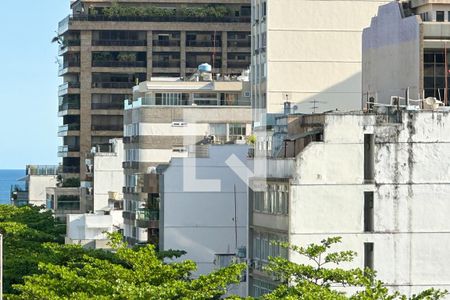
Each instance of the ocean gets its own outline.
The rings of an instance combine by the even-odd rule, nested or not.
[[[10,197],[11,185],[18,185],[23,187],[24,186],[24,182],[16,181],[19,179],[25,176],[25,170],[0,170],[0,204],[11,204]]]

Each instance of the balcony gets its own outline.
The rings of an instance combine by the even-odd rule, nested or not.
[[[58,132],[58,136],[65,136],[67,135],[69,131],[79,131],[80,129],[80,124],[67,124],[59,127]]]
[[[139,162],[135,161],[126,161],[122,163],[122,167],[125,169],[138,169],[139,167]]]
[[[76,40],[64,40],[60,46],[59,44],[59,50],[58,54],[61,55],[62,55],[68,52],[70,47],[79,47],[81,43],[82,42],[78,39],[74,39]],[[79,51],[79,49],[75,49],[74,51]]]
[[[72,21],[82,21],[105,22],[177,22],[208,23],[250,23],[252,18],[248,17],[233,17],[229,16],[217,17],[210,16],[206,17],[201,17],[179,16],[174,15],[172,16],[117,16],[95,15],[80,14],[71,15],[59,23],[59,33],[63,32],[68,29],[69,20]]]
[[[63,96],[70,93],[79,93],[79,91],[72,91],[69,89],[79,89],[80,87],[80,83],[78,82],[65,82],[59,86],[58,93],[59,96]]]
[[[50,175],[57,175],[60,169],[60,167],[55,165],[27,165],[26,168],[26,174],[29,175],[35,175],[39,176]]]
[[[180,61],[153,61],[153,67],[156,68],[180,68]]]
[[[228,41],[227,43],[228,47],[241,48],[250,48],[251,46],[251,42],[249,41]]]
[[[92,84],[92,88],[96,88],[113,89],[130,89],[134,87],[136,83],[132,82],[93,82]]]
[[[227,67],[230,68],[246,69],[249,68],[251,63],[247,61],[228,61]]]
[[[140,209],[136,211],[136,226],[140,228],[159,228],[159,211],[155,210],[144,209]]]
[[[147,46],[147,40],[93,40],[92,43],[93,46]]]
[[[153,40],[152,42],[154,47],[180,47],[180,40]]]
[[[121,103],[92,103],[91,105],[91,109],[94,110],[122,110],[124,109],[124,105],[121,101]]]
[[[97,61],[93,61],[92,64],[93,67],[106,67],[125,68],[146,68],[147,64],[145,61]]]
[[[122,131],[123,129],[123,125],[92,125],[91,128],[92,131]]]
[[[123,143],[127,144],[132,143],[139,143],[139,136],[125,136],[127,137],[123,137]]]
[[[61,112],[69,110],[79,110],[80,108],[80,102],[78,101],[74,101],[72,102],[64,103],[60,105],[59,106],[59,110],[57,111]]]
[[[69,152],[79,152],[80,150],[80,146],[78,145],[65,145],[63,146],[59,146],[58,149],[58,157],[65,157],[74,156],[69,154],[71,153]]]
[[[216,41],[214,44],[214,41],[205,41],[190,40],[186,41],[186,46],[189,47],[221,47],[221,41]]]

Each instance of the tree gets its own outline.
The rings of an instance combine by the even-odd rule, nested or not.
[[[66,263],[39,263],[40,273],[25,277],[25,282],[13,286],[20,293],[7,297],[12,300],[27,299],[132,299],[217,299],[226,293],[228,285],[238,283],[245,266],[241,264],[235,264],[195,279],[191,279],[192,272],[196,270],[196,264],[191,261],[175,262],[167,263],[160,258],[152,245],[141,246],[131,249],[121,241],[121,237],[117,235],[111,235],[111,245],[116,253],[111,253],[115,261],[108,257],[100,258],[86,254]],[[62,251],[66,246],[60,245],[53,250]]]
[[[285,243],[278,243],[283,247],[287,248],[305,258],[311,263],[309,264],[297,264],[280,257],[271,257],[266,269],[271,274],[280,281],[279,287],[271,293],[262,297],[263,300],[293,299],[306,300],[318,299],[325,300],[407,300],[418,300],[422,299],[433,300],[442,299],[448,292],[432,289],[428,289],[417,295],[414,295],[410,298],[397,292],[391,292],[381,281],[376,279],[375,272],[369,269],[364,270],[357,268],[347,270],[337,267],[342,263],[351,262],[357,254],[352,251],[329,252],[330,248],[334,245],[341,242],[341,237],[334,237],[322,240],[320,244],[311,244],[305,247],[301,247]],[[353,287],[358,291],[353,294],[349,295],[335,289],[332,287]]]

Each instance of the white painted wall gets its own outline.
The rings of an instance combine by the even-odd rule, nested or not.
[[[247,158],[248,145],[224,145],[222,146],[210,146],[209,158],[185,159],[176,158],[172,160],[170,165],[164,173],[163,214],[160,225],[162,232],[162,245],[164,250],[172,249],[185,250],[188,254],[181,259],[191,259],[196,262],[199,268],[195,275],[206,274],[215,269],[214,261],[215,254],[236,254],[234,212],[234,185],[236,186],[238,239],[238,247],[247,247],[247,218],[248,214],[247,199],[247,182],[243,182],[232,169],[227,166],[225,162],[232,154],[236,155],[243,163],[247,165]],[[215,183],[200,183],[195,187],[189,183],[194,177],[182,177],[187,173],[196,172],[197,179],[219,180],[217,191],[209,190]],[[245,295],[247,286],[241,285],[237,291],[240,295]],[[242,166],[236,167],[236,171],[243,170]]]
[[[113,145],[114,149],[114,153],[99,153],[95,154],[94,159],[94,211],[109,210],[108,201],[108,192],[118,192],[120,194],[123,186],[124,178],[122,165],[124,154],[123,144],[121,139],[114,139]]]
[[[303,245],[332,236],[343,236],[343,244],[336,249],[353,250],[360,253],[354,262],[342,267],[362,267],[364,259],[364,242],[374,242],[374,265],[379,277],[394,289],[409,294],[431,287],[450,289],[450,271],[448,267],[448,249],[450,245],[450,225],[448,218],[450,207],[448,196],[450,189],[450,168],[446,162],[450,161],[450,138],[446,133],[450,128],[450,114],[441,112],[422,111],[403,114],[403,124],[378,124],[373,116],[358,114],[331,114],[326,116],[325,141],[312,143],[297,157],[297,169],[291,182],[290,197],[290,243]],[[365,133],[375,133],[375,184],[363,184],[364,159],[363,137]],[[364,233],[364,195],[365,191],[374,191],[374,233]],[[291,259],[298,262],[304,261],[291,252]]]
[[[46,205],[46,187],[55,187],[57,183],[57,175],[29,175],[27,178],[28,184],[29,204],[39,206]]]
[[[385,4],[390,1],[376,1],[368,0],[362,1],[340,0],[334,1],[318,0],[314,1],[302,0],[253,0],[251,5],[262,7],[262,2],[267,2],[267,17],[252,27],[252,37],[267,31],[267,49],[266,53],[254,55],[252,62],[256,68],[263,69],[263,65],[267,62],[267,78],[263,79],[260,72],[253,71],[253,99],[262,98],[265,91],[267,95],[267,111],[271,113],[282,112],[284,99],[282,93],[290,93],[290,102],[299,103],[299,112],[311,112],[309,101],[315,100],[326,102],[319,104],[319,110],[339,109],[344,110],[357,109],[361,107],[361,73],[362,65],[361,36],[362,30],[370,24],[370,20],[375,14],[379,5]]]

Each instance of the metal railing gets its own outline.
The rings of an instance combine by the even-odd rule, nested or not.
[[[59,106],[59,112],[68,110],[73,109],[80,109],[80,102],[78,101],[79,102],[74,102],[64,103],[60,105]]]
[[[221,47],[221,42],[222,41],[218,40],[214,43],[214,41],[203,41],[191,40],[187,40],[186,42],[186,46],[189,47]]]
[[[249,41],[228,41],[227,43],[228,47],[243,47],[247,48],[251,47],[251,42]]]
[[[130,89],[134,87],[136,83],[132,82],[93,82],[92,84],[92,88],[109,88],[116,89],[114,88],[123,89]]]
[[[91,109],[95,110],[98,109],[123,109],[124,107],[124,103],[122,102],[120,103],[92,103],[91,105]]]
[[[172,61],[168,62],[162,61],[153,61],[152,66],[154,67],[171,68],[179,68],[180,66],[180,61]]]
[[[179,47],[180,45],[180,40],[152,40],[153,46],[170,47]]]
[[[116,16],[96,15],[78,14],[68,16],[70,21],[95,21],[99,22],[103,21],[118,22],[116,21],[131,22],[189,22],[198,23],[202,22],[207,23],[251,23],[251,17],[233,17],[229,16],[217,17],[210,16],[204,17],[178,16],[174,15],[175,16]],[[60,22],[59,27],[61,28],[65,26],[68,20],[64,19],[64,20]]]
[[[123,130],[123,126],[121,125],[92,125],[91,128],[92,131],[121,131]]]
[[[59,133],[67,131],[76,131],[80,130],[80,124],[68,124],[60,126],[58,131]]]
[[[59,170],[59,166],[53,165],[27,165],[26,168],[26,174],[29,175],[57,175]]]
[[[92,66],[95,67],[117,67],[121,68],[134,67],[138,67],[145,68],[148,64],[144,61],[92,61]]]
[[[147,40],[93,40],[92,43],[93,46],[147,46]]]
[[[249,67],[250,66],[250,62],[244,61],[228,61],[227,66],[229,68],[240,68],[244,69]]]
[[[80,167],[78,166],[62,166],[62,173],[79,173],[80,171]]]
[[[78,145],[65,145],[63,146],[59,146],[58,148],[58,152],[63,153],[72,152],[76,152],[80,151],[80,146]]]

